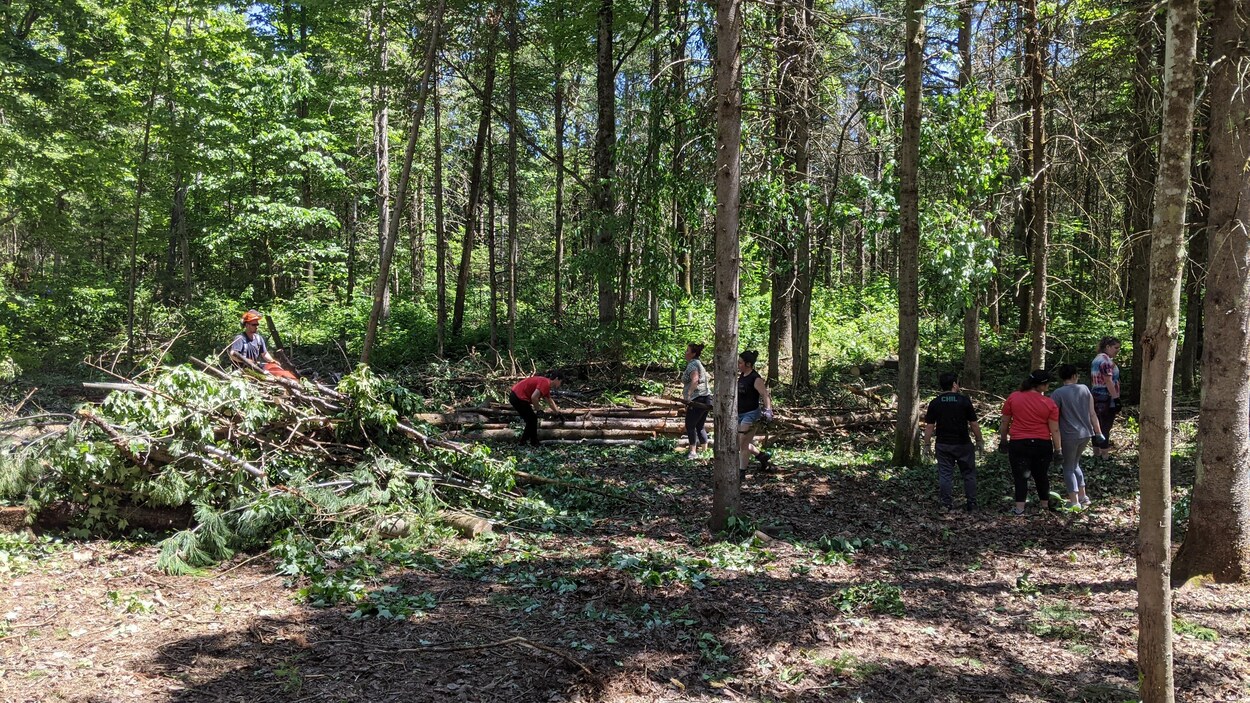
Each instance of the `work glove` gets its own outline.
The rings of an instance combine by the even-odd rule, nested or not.
[[[1063,462],[1063,456],[1061,451],[1055,450],[1052,454],[1052,464],[1056,466],[1061,466]]]
[[[766,409],[762,411],[762,418],[766,421],[770,421],[774,419],[774,415],[772,409]]]
[[[976,453],[985,454],[985,445],[984,440],[978,440],[975,446]]]
[[[1004,440],[999,442],[997,449],[998,453],[1005,455],[1009,454],[1009,442]]]

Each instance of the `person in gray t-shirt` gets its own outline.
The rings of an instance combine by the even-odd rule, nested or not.
[[[1059,367],[1058,374],[1063,381],[1063,385],[1051,393],[1050,398],[1059,407],[1060,413],[1059,425],[1063,448],[1062,455],[1064,477],[1068,495],[1068,508],[1079,508],[1088,506],[1090,501],[1086,493],[1085,478],[1079,463],[1079,458],[1091,437],[1102,437],[1093,397],[1088,387],[1078,382],[1078,370],[1074,365],[1066,364]]]

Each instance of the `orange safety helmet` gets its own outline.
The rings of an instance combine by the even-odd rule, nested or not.
[[[261,315],[258,311],[254,310],[249,310],[242,315],[242,322],[244,325],[254,323],[259,323],[261,319]]]

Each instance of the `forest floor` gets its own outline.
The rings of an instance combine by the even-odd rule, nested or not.
[[[548,475],[595,478],[625,491],[635,502],[549,487],[546,497],[563,511],[543,530],[498,527],[493,535],[445,543],[405,568],[390,567],[376,576],[408,618],[353,617],[353,606],[318,608],[302,603],[266,555],[242,555],[202,576],[171,577],[155,570],[156,549],[148,544],[90,541],[0,543],[0,700],[7,701],[680,701],[1136,701],[1135,454],[1129,446],[1112,463],[1086,467],[1094,508],[1075,514],[1006,515],[1009,481],[1003,456],[981,458],[981,512],[940,515],[933,468],[889,469],[883,438],[858,434],[818,447],[776,450],[778,473],[747,478],[743,506],[765,536],[716,542],[705,527],[711,492],[710,460],[688,462],[681,453],[618,448],[548,448],[520,455],[518,468]],[[1177,701],[1250,701],[1250,588],[1194,583],[1175,593]],[[1178,486],[1190,485],[1193,465],[1182,446],[1175,478]]]

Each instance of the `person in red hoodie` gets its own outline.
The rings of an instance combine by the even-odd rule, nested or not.
[[[1032,475],[1042,510],[1049,509],[1049,467],[1055,457],[1062,457],[1062,442],[1059,427],[1059,409],[1053,401],[1044,395],[1051,379],[1049,372],[1039,369],[1031,372],[1018,389],[1007,398],[1002,409],[999,451],[1008,454],[1013,476],[1015,506],[1011,513],[1016,516],[1024,516],[1028,486],[1028,475]]]
[[[525,422],[525,428],[520,439],[522,445],[531,444],[539,447],[537,408],[541,399],[545,399],[554,414],[562,412],[550,395],[563,384],[564,374],[559,371],[553,371],[544,376],[531,376],[515,384],[511,390],[509,401]]]

